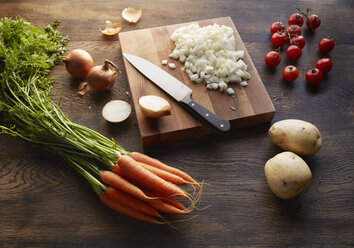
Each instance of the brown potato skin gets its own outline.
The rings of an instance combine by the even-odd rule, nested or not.
[[[274,123],[269,130],[269,135],[272,141],[277,145],[283,149],[289,151],[293,152],[300,155],[311,155],[317,153],[321,149],[322,145],[322,138],[320,132],[317,127],[310,123],[302,120],[292,119],[288,119]]]

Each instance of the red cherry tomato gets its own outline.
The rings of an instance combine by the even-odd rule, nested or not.
[[[328,58],[321,58],[323,59],[319,59],[316,63],[316,68],[320,70],[324,73],[325,73],[329,72],[332,68],[333,64],[332,61]]]
[[[281,22],[275,22],[271,24],[270,30],[271,34],[273,34],[279,31],[284,31],[285,29],[285,25]]]
[[[311,30],[315,30],[316,29],[320,26],[321,22],[321,20],[319,16],[314,14],[313,14],[309,16],[306,22],[307,27],[311,29]]]
[[[282,46],[286,43],[287,39],[286,34],[283,32],[277,32],[273,34],[271,38],[272,44],[277,47],[281,47]]]
[[[287,30],[290,35],[290,36],[301,35],[302,31],[301,32],[301,27],[297,25],[292,25],[288,26]]]
[[[306,81],[310,84],[318,84],[322,81],[323,77],[323,75],[322,71],[316,68],[315,68],[308,70],[306,74],[305,75]]]
[[[300,58],[302,54],[302,49],[295,45],[290,45],[286,50],[286,55],[288,59],[292,60],[296,60]]]
[[[299,75],[299,71],[296,67],[292,65],[289,65],[285,67],[282,72],[282,77],[283,75],[284,80],[291,82],[295,81],[298,77]]]
[[[333,40],[326,38],[322,38],[319,43],[319,50],[324,53],[327,53],[334,49],[335,44]]]
[[[271,51],[267,53],[265,57],[265,62],[268,67],[274,68],[279,65],[280,61],[281,61],[281,57],[279,53],[275,51]]]
[[[291,37],[292,44],[297,46],[301,48],[301,49],[305,46],[306,42],[303,36],[299,35],[301,36],[297,36]]]
[[[291,25],[297,25],[301,27],[303,25],[304,21],[304,20],[301,14],[297,13],[295,13],[291,15],[288,20],[288,24]]]

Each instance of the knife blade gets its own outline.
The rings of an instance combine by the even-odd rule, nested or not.
[[[230,129],[230,125],[229,121],[220,118],[206,108],[191,99],[192,94],[192,90],[190,88],[170,74],[156,65],[138,56],[130,54],[122,53],[126,60],[131,64],[146,77],[164,91],[189,110],[208,124],[214,128],[219,132],[226,134]]]

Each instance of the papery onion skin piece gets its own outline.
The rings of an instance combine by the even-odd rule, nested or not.
[[[93,67],[90,71],[87,77],[87,80],[91,87],[95,90],[99,92],[110,90],[113,86],[115,82],[116,78],[116,71],[118,71],[119,70],[117,66],[110,61],[109,60],[105,60],[105,62],[103,66],[102,65]],[[110,70],[110,64],[114,69],[115,70]]]
[[[105,30],[101,30],[101,32],[105,35],[110,36],[117,35],[121,30],[121,22],[115,23],[114,24],[110,21],[106,21],[106,25]]]
[[[94,65],[93,60],[90,54],[86,51],[82,49],[75,49],[71,51],[70,51],[67,57],[64,58],[63,61],[65,65],[67,71],[74,77],[83,77],[87,76],[87,75],[93,66]]]
[[[132,23],[137,23],[141,16],[142,12],[142,10],[140,9],[135,9],[131,7],[127,7],[129,8],[125,8],[122,12],[122,16],[127,22]]]

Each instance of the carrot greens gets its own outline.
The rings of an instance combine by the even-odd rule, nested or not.
[[[52,101],[50,93],[55,80],[47,76],[53,66],[60,63],[63,57],[68,39],[56,30],[60,22],[56,21],[49,25],[43,30],[37,27],[20,17],[13,20],[5,17],[0,20],[0,132],[20,137],[57,153],[61,156],[88,180],[98,194],[106,187],[92,176],[99,177],[99,168],[111,169],[120,155],[128,153],[113,140],[108,139],[95,131],[73,122],[66,118],[59,105]]]

